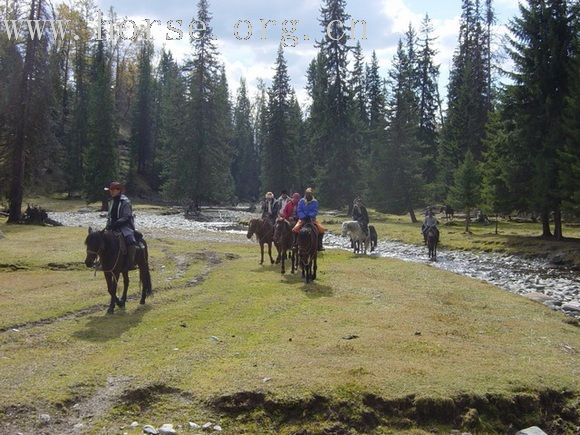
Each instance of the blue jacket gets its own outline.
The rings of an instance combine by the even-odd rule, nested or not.
[[[317,216],[318,212],[318,200],[314,199],[308,203],[304,197],[299,202],[297,212],[299,219],[303,220],[309,218],[314,220]]]

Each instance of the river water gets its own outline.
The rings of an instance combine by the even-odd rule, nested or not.
[[[426,247],[380,239],[376,250],[371,255],[427,264],[445,270],[488,282],[511,292],[529,297],[543,303],[553,309],[562,311],[580,319],[580,271],[564,266],[554,265],[545,260],[514,255],[492,254],[469,251],[439,250],[436,263],[428,261]],[[185,219],[182,214],[162,215],[149,212],[136,212],[136,226],[148,236],[173,236],[196,240],[206,240],[212,242],[219,242],[237,240],[248,240],[243,236],[245,232],[239,222],[246,221],[257,216],[240,210],[205,209],[203,214],[212,218],[207,222],[198,222]],[[93,212],[59,212],[49,214],[51,218],[67,226],[102,228],[106,225],[103,213]],[[340,249],[350,250],[350,241],[334,234],[326,234],[325,239],[325,246]]]

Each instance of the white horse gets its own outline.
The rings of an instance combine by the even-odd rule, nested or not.
[[[368,249],[371,242],[370,232],[369,230],[369,235],[365,234],[360,225],[357,221],[347,221],[342,224],[342,236],[345,237],[349,236],[354,243],[354,253],[359,252],[358,246],[364,246],[364,254],[366,254]]]

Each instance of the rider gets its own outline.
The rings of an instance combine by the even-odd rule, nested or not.
[[[295,223],[297,220],[297,206],[301,198],[299,193],[294,193],[290,201],[288,201],[286,205],[280,214],[280,218],[287,220],[292,223]]]
[[[286,190],[282,190],[281,193],[280,197],[275,201],[274,208],[274,212],[276,217],[280,216],[282,212],[286,206],[290,201],[290,198]]]
[[[421,230],[423,235],[425,244],[427,243],[427,233],[430,228],[434,228],[435,232],[436,232],[437,240],[439,240],[439,231],[437,226],[438,222],[433,213],[431,209],[429,208],[426,213],[425,215],[425,219],[422,226],[422,230]]]
[[[125,240],[127,247],[127,269],[132,271],[135,267],[135,257],[137,246],[135,235],[134,217],[132,211],[132,206],[128,197],[123,194],[124,188],[122,184],[117,181],[110,183],[109,187],[103,189],[109,192],[112,199],[109,203],[109,205],[106,229],[121,232]]]
[[[368,236],[368,232],[369,218],[367,210],[362,201],[360,197],[359,197],[354,200],[353,213],[353,220],[357,221],[361,227],[364,233]]]
[[[313,197],[313,188],[306,188],[305,195],[299,202],[297,208],[297,213],[299,220],[293,229],[294,233],[298,234],[306,221],[310,222],[318,229],[318,251],[324,251],[322,241],[325,230],[316,218],[318,213],[318,201]]]
[[[275,223],[276,217],[274,206],[275,202],[274,195],[272,192],[266,192],[265,199],[262,205],[262,219],[268,219],[273,224]]]

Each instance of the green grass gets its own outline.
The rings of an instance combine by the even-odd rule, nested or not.
[[[564,225],[564,236],[570,239],[563,241],[545,240],[541,239],[541,224],[511,222],[502,220],[499,223],[499,234],[495,235],[495,222],[487,226],[476,223],[470,225],[470,234],[465,234],[465,224],[463,220],[457,219],[447,225],[440,216],[441,247],[449,249],[505,253],[545,257],[550,258],[557,257],[580,268],[580,227],[576,225]],[[413,224],[408,215],[404,216],[385,214],[370,210],[369,215],[371,224],[375,226],[380,239],[394,240],[419,245],[423,244],[421,232],[422,215],[416,214],[420,222]],[[334,215],[322,214],[321,219],[325,226],[333,232],[340,232],[341,222],[350,218],[344,214]]]
[[[131,301],[127,309],[112,316],[104,315],[108,299],[103,278],[81,269],[56,271],[46,267],[47,263],[73,263],[84,260],[83,246],[84,232],[74,228],[37,228],[0,225],[7,238],[0,241],[3,263],[20,265],[27,270],[2,269],[0,276],[1,325],[41,321],[102,303],[102,310],[0,334],[0,432],[17,428],[35,432],[38,413],[48,412],[65,423],[51,427],[56,432],[75,415],[72,405],[98,399],[109,406],[93,411],[92,421],[84,420],[92,433],[114,432],[136,420],[144,424],[219,421],[228,433],[293,433],[305,427],[317,434],[329,428],[354,428],[363,433],[420,433],[436,426],[448,431],[452,426],[488,432],[507,430],[507,424],[550,424],[562,415],[561,431],[571,430],[570,421],[577,417],[580,336],[577,327],[566,323],[564,316],[538,304],[483,283],[423,265],[329,251],[320,258],[318,284],[306,286],[298,276],[281,276],[276,267],[259,267],[257,247],[249,244],[211,245],[172,240],[150,240],[155,295],[144,308]],[[471,408],[478,408],[481,418],[462,424],[461,418]],[[551,393],[562,405],[547,413],[543,404]],[[195,286],[186,284],[209,267],[211,271],[205,281]],[[116,393],[109,391],[115,382],[124,382]],[[129,294],[138,293],[134,282]]]

